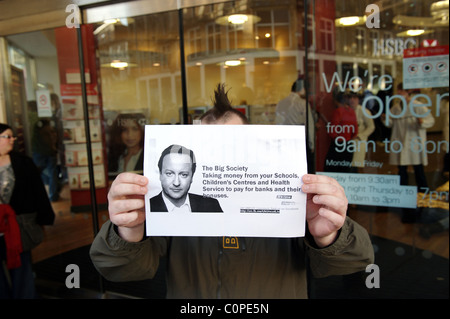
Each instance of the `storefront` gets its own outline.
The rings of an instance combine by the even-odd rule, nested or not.
[[[64,286],[65,267],[73,262],[64,257],[75,251],[83,256],[98,229],[107,218],[107,188],[119,171],[141,171],[139,165],[124,166],[125,155],[140,149],[144,125],[189,125],[212,106],[213,92],[218,83],[224,83],[234,106],[244,112],[251,124],[303,124],[294,120],[300,115],[280,113],[279,102],[291,94],[292,83],[297,83],[300,98],[308,108],[309,171],[334,177],[344,186],[350,206],[347,214],[366,228],[372,237],[383,288],[358,287],[361,298],[448,298],[448,100],[448,1],[423,0],[419,1],[270,0],[204,1],[82,1],[77,5],[61,0],[40,8],[29,1],[0,1],[0,122],[8,123],[16,129],[18,150],[32,156],[35,124],[51,118],[60,140],[57,162],[60,197],[52,203],[57,214],[55,225],[47,227],[45,241],[32,252],[38,281],[53,280]],[[90,264],[85,270],[80,266],[85,288],[100,292],[104,290],[139,296],[164,296],[160,281],[147,283],[147,291],[101,282]],[[417,126],[420,121],[422,132],[403,145],[401,138],[407,126]],[[341,122],[336,109],[351,108],[358,123]],[[325,283],[317,280],[312,297],[330,297],[319,289]],[[399,271],[404,266],[412,277],[407,284]],[[423,287],[410,288],[418,279]],[[347,297],[358,297],[349,290]]]

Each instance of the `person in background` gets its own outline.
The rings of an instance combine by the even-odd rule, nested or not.
[[[34,279],[32,269],[31,250],[43,240],[44,233],[41,225],[53,225],[55,215],[37,167],[29,157],[13,151],[15,138],[12,129],[9,125],[0,123],[0,255],[2,264],[6,262],[6,267],[0,267],[0,299],[31,299],[35,297]]]
[[[433,126],[436,121],[426,106],[421,106],[419,101],[415,100],[414,114],[412,114],[409,106],[415,92],[413,89],[403,89],[403,82],[397,85],[398,94],[405,98],[406,105],[401,105],[395,102],[390,111],[394,115],[400,115],[404,109],[403,116],[397,117],[390,117],[387,123],[385,114],[381,115],[383,123],[388,127],[392,128],[390,141],[391,145],[394,141],[399,142],[397,145],[401,145],[401,150],[392,150],[389,154],[389,164],[397,166],[400,177],[400,185],[409,185],[409,181],[407,169],[409,165],[413,166],[418,191],[429,188],[424,170],[424,166],[428,165],[428,158],[426,150],[427,133],[427,129]],[[417,144],[420,144],[420,152],[412,147]]]
[[[64,130],[63,126],[62,111],[60,100],[57,94],[51,93],[50,97],[51,97],[52,116],[52,120],[55,124],[56,136],[57,162],[57,166],[58,186],[60,190],[62,186],[62,182],[67,180],[67,171],[65,165],[65,146],[63,142]]]
[[[353,153],[346,147],[341,147],[351,140],[355,139],[358,134],[358,125],[355,110],[349,106],[349,92],[335,91],[334,100],[335,98],[336,107],[334,110],[331,121],[327,123],[327,133],[332,140],[326,156],[324,170],[326,172],[342,172],[349,173],[351,170],[351,164],[353,157]]]
[[[307,194],[307,235],[303,238],[269,238],[233,237],[233,241],[223,237],[145,237],[145,225],[144,196],[147,192],[148,178],[132,173],[122,173],[113,181],[108,195],[110,220],[105,223],[91,245],[90,256],[95,266],[103,276],[112,281],[126,281],[152,278],[158,269],[160,258],[167,257],[167,298],[308,298],[307,270],[310,268],[314,276],[321,277],[347,274],[365,270],[366,266],[374,261],[374,253],[367,231],[349,218],[346,214],[348,203],[343,189],[336,180],[324,175],[306,175],[302,177],[303,182],[302,191]],[[202,115],[202,123],[214,124],[212,117],[219,124],[241,125],[246,123],[233,109],[222,86],[218,85],[216,93],[215,107]]]
[[[397,88],[398,94],[405,98],[400,104],[397,98],[390,110],[391,114],[396,115],[390,117],[388,122],[386,118],[386,113],[381,115],[382,122],[391,129],[391,134],[390,143],[397,147],[391,149],[389,155],[389,164],[397,166],[401,185],[409,185],[408,166],[412,166],[414,170],[417,192],[425,192],[428,188],[428,183],[425,173],[424,166],[428,165],[428,157],[426,149],[427,133],[427,128],[434,126],[435,120],[431,113],[426,106],[421,106],[421,103],[416,99],[414,102],[414,115],[411,111],[410,103],[417,90],[413,89],[404,89],[403,83],[398,83]],[[402,208],[402,222],[407,223],[416,223],[420,218],[420,210],[409,208]]]
[[[49,196],[50,200],[54,202],[58,201],[60,197],[59,193],[60,189],[57,166],[58,160],[58,153],[57,144],[58,138],[55,123],[51,118],[39,118],[37,122],[34,125],[32,139],[32,157],[34,162],[40,171],[42,180],[48,187]]]
[[[373,119],[368,116],[372,114],[370,112],[367,108],[364,112],[361,106],[360,103],[359,97],[355,92],[350,92],[349,103],[350,107],[354,110],[356,115],[358,128],[358,132],[355,138],[358,146],[353,155],[352,163],[353,171],[357,172],[357,167],[364,167],[364,161],[366,157],[366,143],[369,136],[373,133],[375,129],[375,125]],[[371,114],[367,115],[363,113],[367,112]]]
[[[292,84],[290,94],[283,99],[279,101],[276,107],[276,116],[275,123],[278,125],[305,125],[308,142],[307,144],[308,162],[309,160],[308,166],[313,167],[312,161],[314,157],[310,154],[314,152],[314,145],[315,133],[314,129],[315,123],[311,107],[307,103],[305,93],[304,79],[302,75]]]
[[[111,128],[111,137],[108,156],[109,160],[108,169],[111,172],[122,173],[120,172],[131,171],[142,172],[143,168],[144,129],[146,122],[145,116],[140,113],[122,113],[117,116]]]

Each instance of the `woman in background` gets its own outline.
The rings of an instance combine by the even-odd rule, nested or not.
[[[0,260],[3,265],[5,261],[6,267],[0,267],[0,299],[28,299],[35,298],[35,290],[32,269],[31,250],[41,242],[44,236],[42,225],[53,225],[55,215],[37,167],[30,157],[13,151],[15,138],[12,129],[9,125],[0,123]]]
[[[409,185],[408,166],[412,166],[414,170],[416,183],[418,192],[428,190],[428,183],[425,173],[424,166],[428,166],[428,156],[426,151],[427,129],[434,125],[435,120],[427,106],[426,106],[416,99],[414,103],[413,113],[411,110],[410,103],[416,93],[420,92],[420,90],[412,89],[404,89],[402,82],[397,87],[397,94],[404,98],[404,105],[395,102],[390,111],[393,116],[387,122],[385,113],[381,115],[382,122],[388,127],[392,129],[390,141],[392,146],[395,140],[397,146],[402,145],[397,149],[391,150],[389,154],[389,164],[397,166],[400,177],[400,185]]]
[[[347,145],[347,142],[356,138],[358,134],[358,125],[355,111],[349,104],[350,93],[337,91],[334,96],[336,107],[333,112],[332,119],[327,125],[327,132],[331,139],[332,139],[326,156],[324,170],[326,172],[338,172],[351,173],[351,164],[353,157],[353,153],[346,146],[343,150],[341,145]]]
[[[357,145],[356,149],[353,153],[352,166],[351,172],[358,173],[358,167],[364,168],[365,164],[366,152],[366,147],[368,138],[375,130],[375,125],[373,119],[370,117],[368,115],[372,116],[371,111],[367,109],[364,111],[360,103],[359,96],[353,92],[349,92],[349,105],[355,112],[356,117],[357,121],[358,133],[354,139]],[[367,112],[367,115],[364,113]]]
[[[112,125],[111,131],[111,135],[108,158],[109,158],[109,172],[119,173],[129,171],[142,172],[143,166],[144,127],[146,123],[146,119],[144,115],[140,113],[132,113],[128,114],[119,114]]]

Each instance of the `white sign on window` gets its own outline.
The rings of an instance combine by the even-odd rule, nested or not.
[[[51,117],[52,115],[51,103],[50,94],[49,90],[43,89],[36,91],[36,97],[37,109],[38,117]]]
[[[444,87],[448,87],[449,83],[449,46],[443,46],[427,47],[408,49],[404,50],[403,67],[403,85],[404,89],[431,88]]]

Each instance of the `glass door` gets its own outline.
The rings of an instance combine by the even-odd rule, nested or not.
[[[312,1],[308,14],[312,31],[307,61],[311,86],[310,98],[317,117],[316,132],[316,166],[318,174],[325,174],[336,178],[345,188],[350,205],[348,215],[366,228],[371,235],[376,254],[376,262],[384,282],[397,292],[391,296],[404,298],[417,296],[408,284],[395,286],[394,282],[411,282],[424,281],[433,288],[428,292],[423,291],[423,296],[439,296],[444,285],[438,278],[449,278],[447,268],[449,255],[448,232],[448,70],[444,65],[448,65],[448,1],[395,1],[391,3],[363,1]],[[407,278],[392,269],[401,265],[411,271],[411,278]],[[377,296],[375,289],[370,292],[366,289],[360,296]]]
[[[94,274],[92,266],[87,264],[89,247],[93,239],[97,215],[94,208],[104,209],[99,215],[105,217],[106,190],[107,186],[103,131],[101,124],[101,106],[97,86],[97,74],[94,50],[88,37],[83,44],[86,53],[84,82],[80,73],[78,49],[78,37],[76,29],[63,27],[7,36],[7,60],[10,67],[11,89],[6,95],[14,101],[7,110],[8,117],[20,139],[16,146],[16,150],[32,158],[35,164],[39,169],[55,214],[54,225],[44,226],[44,239],[32,252],[33,269],[35,273],[38,296],[44,297],[48,294],[49,282],[54,282],[65,288],[66,266],[73,264],[80,268],[82,273],[92,273],[93,281],[86,281],[83,288],[99,290],[99,277]],[[93,203],[91,185],[97,196],[97,201]],[[87,99],[82,94],[82,84],[87,88]],[[90,128],[90,137],[86,138],[86,122]],[[91,161],[88,157],[89,148],[94,155]],[[94,180],[91,180],[90,171],[92,167]],[[56,137],[51,140],[46,137],[50,135]],[[88,110],[85,114],[85,102]]]

